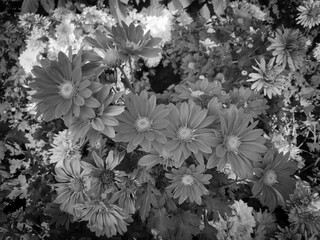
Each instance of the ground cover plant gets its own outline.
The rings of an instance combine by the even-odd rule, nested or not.
[[[320,144],[320,39],[318,34],[320,22],[320,0],[265,1],[261,0],[204,0],[132,1],[5,0],[1,3],[0,60],[0,235],[3,239],[144,239],[291,240],[315,240],[320,238],[319,160]]]

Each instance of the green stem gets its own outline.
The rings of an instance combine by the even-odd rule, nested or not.
[[[131,92],[135,93],[135,91],[130,82],[130,81],[124,71],[122,67],[121,66],[117,67],[119,68],[124,77],[125,85],[127,85],[127,86],[131,91]]]

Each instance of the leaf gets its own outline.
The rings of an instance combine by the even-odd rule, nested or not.
[[[51,13],[54,9],[55,5],[55,1],[49,0],[40,0],[40,2],[42,6],[47,13]]]
[[[2,159],[3,160],[5,156],[6,148],[4,141],[0,141],[0,163]]]
[[[174,222],[175,222],[174,226],[176,230],[175,239],[178,240],[192,240],[194,234],[195,235],[196,235],[200,233],[199,224],[200,226],[200,217],[195,214],[191,213],[190,209],[189,211],[178,210],[177,214],[175,215]]]
[[[215,12],[218,17],[221,17],[221,15],[225,14],[225,11],[227,7],[228,0],[211,0]]]
[[[55,224],[56,229],[57,228],[61,225],[66,227],[66,229],[69,229],[69,224],[72,220],[72,216],[67,213],[60,210],[59,205],[60,204],[53,203],[49,203],[46,206],[45,210],[44,208],[44,214],[50,216],[51,216],[50,225],[53,224]]]
[[[168,239],[169,237],[169,229],[173,230],[174,227],[173,222],[173,221],[168,215],[165,208],[163,207],[159,209],[152,209],[149,217],[147,226],[151,229],[155,229],[160,232],[158,233],[162,238],[163,239]]]
[[[23,14],[28,13],[33,13],[37,12],[39,5],[39,0],[24,0],[21,7],[21,12],[19,13]]]
[[[200,9],[200,13],[203,18],[208,19],[211,17],[210,11],[207,5],[206,4]]]
[[[138,198],[136,202],[136,208],[139,209],[140,216],[142,221],[145,222],[145,221],[149,215],[151,209],[151,205],[154,207],[158,207],[158,202],[156,196],[157,194],[157,196],[161,195],[158,189],[154,188],[156,187],[149,182],[144,184],[143,188],[141,188],[140,195],[138,191]]]
[[[220,215],[224,217],[225,213],[230,215],[231,213],[230,202],[227,202],[222,200],[218,197],[205,196],[204,199],[205,205],[206,203],[206,208],[208,211],[213,213],[213,217],[215,221],[218,221],[219,219],[219,212],[220,214]]]
[[[126,8],[124,4],[119,0],[109,0],[110,13],[112,14],[112,15],[120,25],[122,22],[123,21],[127,23],[126,21],[127,17]]]
[[[179,0],[183,8],[187,8],[190,4],[191,5],[192,2],[194,2],[194,0]]]
[[[25,137],[25,133],[19,130],[15,129],[12,129],[7,133],[6,140],[12,143],[17,143],[19,145],[23,144],[30,143],[28,139]]]

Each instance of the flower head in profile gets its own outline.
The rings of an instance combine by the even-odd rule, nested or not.
[[[276,151],[272,149],[266,153],[262,161],[260,162],[256,162],[254,166],[254,184],[252,188],[252,194],[259,199],[261,203],[267,206],[272,213],[278,205],[285,206],[287,200],[289,200],[289,194],[293,194],[295,187],[295,180],[291,176],[297,169],[297,164],[293,161],[289,161],[289,153],[285,155]]]
[[[82,51],[79,51],[77,55],[67,57],[64,53],[60,52],[58,55],[58,61],[48,61],[49,65],[42,64],[42,67],[36,66],[33,68],[32,72],[35,77],[34,81],[28,85],[37,91],[32,97],[36,100],[38,112],[43,114],[44,121],[50,121],[63,116],[66,124],[69,125],[72,117],[86,116],[92,114],[93,109],[100,106],[98,100],[92,97],[92,93],[98,91],[100,87],[100,83],[90,81],[90,78],[93,76],[95,69],[91,69],[90,72],[83,70]]]
[[[291,29],[283,28],[283,32],[280,28],[275,31],[275,38],[267,37],[271,44],[267,49],[267,51],[273,51],[272,54],[276,59],[276,64],[281,65],[284,67],[288,65],[291,70],[294,71],[302,66],[304,59],[305,39],[298,29]]]
[[[213,177],[209,174],[204,174],[206,168],[202,165],[194,166],[196,165],[192,165],[188,167],[182,166],[178,169],[172,169],[172,173],[166,173],[165,176],[173,182],[167,188],[167,190],[173,193],[173,198],[179,198],[179,204],[181,204],[188,199],[191,202],[195,202],[200,206],[202,202],[201,196],[209,194],[209,191],[205,188],[204,184],[210,184],[209,180]]]
[[[119,51],[119,50],[114,47],[112,41],[105,35],[102,32],[98,30],[96,32],[95,38],[87,37],[86,36],[85,41],[91,45],[96,48],[96,50],[100,56],[102,58],[98,58],[97,60],[102,62],[105,66],[113,68],[119,66],[125,59],[126,61],[126,56]]]
[[[112,150],[111,150],[105,160],[98,156],[94,150],[92,154],[94,162],[94,165],[90,163],[86,162],[82,162],[82,165],[86,173],[91,179],[90,189],[88,193],[94,198],[100,198],[102,193],[105,197],[105,195],[112,192],[117,188],[116,184],[121,182],[121,178],[124,174],[114,168],[123,160],[124,155]]]
[[[131,93],[125,96],[124,97],[126,108],[125,112],[116,117],[119,122],[119,126],[115,126],[116,132],[116,136],[114,140],[118,142],[128,142],[127,149],[128,152],[131,152],[139,146],[141,146],[144,151],[147,152],[151,151],[151,146],[155,144],[165,144],[167,140],[165,134],[163,133],[164,129],[168,126],[169,122],[166,118],[170,111],[170,109],[164,107],[164,105],[156,105],[156,98],[154,95],[149,98],[147,92],[143,91],[140,95],[135,95]]]
[[[250,79],[247,80],[247,82],[253,82],[251,89],[254,89],[255,91],[259,91],[263,90],[264,95],[268,96],[271,99],[273,95],[281,95],[281,92],[284,86],[284,84],[286,80],[285,76],[281,74],[283,72],[284,68],[281,66],[274,66],[274,64],[275,58],[270,59],[270,60],[267,65],[264,58],[265,57],[261,58],[260,62],[256,61],[258,65],[258,67],[253,66],[253,69],[257,71],[257,72],[249,74]]]
[[[159,164],[163,165],[165,168],[175,166],[175,163],[173,159],[173,152],[168,151],[165,146],[166,145],[155,144],[149,153],[141,158],[138,163],[141,166],[143,166],[149,169]]]
[[[199,80],[194,83],[188,81],[185,85],[180,84],[175,87],[175,91],[179,94],[177,98],[184,99],[192,99],[194,100],[199,99],[203,96],[211,96],[215,94],[219,94],[221,91],[221,89],[219,85],[213,82],[209,82],[207,78],[206,78]]]
[[[53,139],[52,148],[49,149],[49,153],[51,153],[50,159],[50,163],[56,163],[56,167],[61,167],[64,163],[66,161],[71,161],[80,160],[81,156],[80,152],[80,148],[78,145],[74,144],[72,137],[71,132],[67,130],[64,130],[55,135]]]
[[[250,119],[244,115],[243,109],[237,109],[233,104],[228,110],[222,113],[220,118],[221,122],[221,131],[215,133],[215,150],[213,155],[207,160],[214,163],[210,164],[218,167],[216,168],[220,171],[225,167],[226,163],[230,163],[232,169],[237,176],[241,178],[245,178],[252,177],[253,173],[253,162],[261,161],[262,159],[261,154],[265,153],[267,149],[265,145],[266,139],[262,135],[264,130],[258,129],[254,129],[258,122],[255,122],[249,125]]]
[[[302,25],[303,27],[311,29],[312,28],[320,24],[320,1],[316,0],[305,0],[303,4],[296,9],[299,11],[298,17],[296,19],[298,24]]]
[[[153,38],[149,31],[145,34],[141,25],[136,26],[133,22],[128,26],[126,23],[122,22],[122,25],[118,24],[112,27],[112,31],[110,36],[111,40],[118,48],[121,52],[129,57],[142,57],[151,58],[156,57],[160,54],[161,50],[160,48],[157,48],[162,39],[160,38]]]
[[[122,209],[115,205],[100,201],[87,201],[86,203],[78,204],[74,207],[79,214],[78,221],[88,221],[87,227],[99,237],[104,235],[109,238],[115,235],[125,233],[127,230],[127,224],[124,220],[126,216],[123,212]]]
[[[100,106],[94,109],[94,114],[90,116],[84,117],[73,118],[70,128],[73,138],[74,143],[79,139],[84,142],[85,137],[90,140],[91,146],[95,146],[100,138],[101,133],[105,135],[110,138],[115,138],[115,132],[114,127],[118,125],[119,123],[115,117],[123,113],[125,107],[116,105],[117,100],[121,97],[122,93],[117,93],[113,94],[111,89],[114,85],[103,85],[101,89],[97,92],[93,94],[93,97],[99,101]]]
[[[214,143],[214,137],[213,130],[209,128],[209,125],[214,122],[215,116],[207,116],[208,111],[195,104],[191,99],[188,103],[184,102],[178,107],[173,105],[170,113],[168,116],[170,123],[167,128],[167,133],[168,141],[165,147],[168,152],[173,152],[173,158],[177,165],[177,166],[181,166],[186,159],[193,153],[198,155],[204,153],[211,153],[212,151],[211,147]]]
[[[89,186],[89,179],[82,170],[79,160],[74,160],[70,161],[64,163],[62,167],[56,167],[55,170],[56,173],[55,178],[58,183],[54,184],[57,193],[57,197],[54,201],[54,203],[60,204],[60,210],[73,214],[75,214],[74,208],[73,208],[75,204],[83,203],[89,199],[86,192]]]

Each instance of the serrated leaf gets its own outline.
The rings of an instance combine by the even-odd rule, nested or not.
[[[158,233],[162,238],[163,239],[168,239],[169,237],[169,229],[171,229],[171,231],[174,227],[172,217],[171,219],[163,206],[162,208],[158,209],[152,209],[149,217],[147,226],[151,229],[155,229],[160,232]]]
[[[200,227],[199,229],[200,221],[200,217],[189,210],[187,211],[179,210],[175,216],[174,218],[174,222],[175,222],[174,226],[176,230],[175,239],[178,240],[192,240],[194,234],[195,235],[196,235],[200,233]]]
[[[60,204],[53,203],[49,203],[46,206],[45,210],[44,208],[44,214],[49,216],[51,217],[50,224],[55,224],[56,229],[57,228],[61,225],[66,227],[66,229],[69,229],[69,225],[71,221],[72,223],[72,216],[67,213],[60,210],[59,205]]]
[[[142,221],[145,222],[145,221],[149,215],[151,208],[151,206],[156,207],[158,207],[158,202],[156,196],[158,196],[160,195],[160,191],[159,190],[155,188],[155,186],[148,182],[149,183],[145,183],[143,187],[141,188],[140,193],[140,195],[138,191],[138,198],[136,202],[136,208],[139,209],[140,216]]]
[[[214,8],[214,10],[217,16],[220,17],[224,14],[227,7],[228,0],[211,0],[212,2],[212,4]]]
[[[23,144],[30,143],[28,139],[25,137],[25,133],[19,130],[15,129],[12,129],[7,133],[6,140],[10,142],[19,144],[19,145]]]
[[[39,4],[39,0],[24,0],[21,7],[21,12],[20,12],[21,14],[30,13],[34,13],[38,10]]]
[[[231,202],[228,203],[228,202],[222,200],[218,197],[205,196],[204,199],[205,205],[206,203],[206,208],[209,212],[210,214],[212,211],[214,220],[217,221],[219,220],[219,213],[222,217],[223,216],[226,214],[230,215],[231,214],[231,210],[230,206]]]

